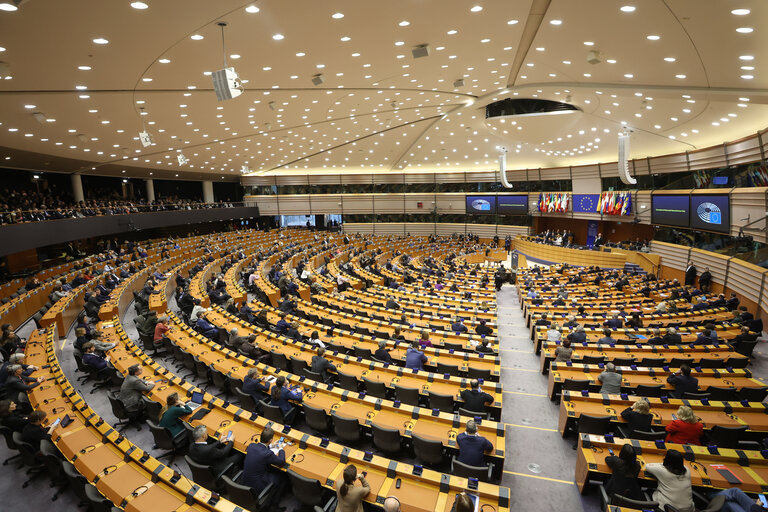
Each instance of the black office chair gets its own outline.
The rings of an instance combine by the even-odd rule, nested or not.
[[[297,414],[293,413],[296,409],[294,407],[289,415],[291,420],[292,421],[288,421],[288,418],[284,417],[281,407],[269,404],[262,400],[259,404],[262,414],[265,418],[271,421],[282,424],[290,424]]]
[[[684,364],[690,367],[694,367],[695,366],[693,358],[683,358],[673,357],[669,362],[668,367],[678,369]]]
[[[624,358],[616,357],[618,358],[614,358],[610,361],[617,367],[628,367],[636,363],[634,358]]]
[[[630,499],[620,495],[614,494],[610,501],[611,505],[616,506],[640,510],[658,510],[659,506],[659,503],[654,501],[643,501]]]
[[[736,344],[735,349],[736,352],[749,358],[752,356],[752,353],[758,341],[754,340],[755,341],[741,341]]]
[[[442,347],[446,350],[463,351],[464,349],[464,345],[457,343],[448,342],[444,342]]]
[[[718,369],[724,367],[724,361],[720,359],[712,358],[707,358],[701,357],[697,365],[703,369]]]
[[[40,451],[44,458],[46,469],[51,480],[51,487],[57,487],[57,491],[51,499],[51,501],[56,501],[61,493],[68,487],[68,481],[66,475],[64,474],[62,465],[63,459],[60,452],[51,441],[45,439],[40,442]]]
[[[402,439],[399,430],[382,427],[374,423],[371,426],[372,431],[373,443],[376,448],[388,455],[394,455],[400,453],[402,446]]]
[[[748,425],[744,425],[736,427],[726,427],[718,425],[713,425],[709,433],[709,443],[722,448],[731,448],[736,449],[741,448],[740,441],[744,433],[748,429]]]
[[[446,395],[433,392],[429,391],[428,393],[429,407],[432,409],[437,409],[442,412],[452,413],[454,409],[454,400],[452,395]]]
[[[387,389],[386,385],[382,382],[378,381],[374,381],[366,377],[363,377],[363,382],[365,386],[366,392],[369,395],[378,398],[387,399]]]
[[[709,386],[706,391],[710,396],[710,400],[721,401],[737,401],[737,389],[732,387],[725,387]]]
[[[635,387],[634,395],[642,397],[660,397],[665,393],[663,384],[655,385],[644,385],[640,384]]]
[[[13,439],[13,432],[10,428],[0,425],[0,434],[2,434],[5,439],[7,448],[11,452],[16,452],[15,454],[8,458],[3,461],[2,465],[5,466],[11,461],[16,460],[21,458],[21,454],[18,446]]]
[[[662,431],[658,432],[654,431],[644,431],[634,430],[629,433],[627,437],[631,439],[646,440],[648,441],[665,440],[667,435],[667,431]]]
[[[424,464],[434,469],[439,470],[444,465],[445,459],[445,451],[441,441],[436,440],[426,439],[415,434],[411,434],[412,444],[415,456]]]
[[[452,376],[460,376],[460,371],[458,365],[451,365],[439,362],[436,363],[437,367],[437,372],[441,374],[448,374]]]
[[[163,410],[163,405],[159,402],[155,402],[149,399],[145,396],[142,396],[141,400],[145,405],[144,412],[147,418],[154,422],[159,424]]]
[[[194,368],[196,377],[200,379],[205,383],[204,390],[207,390],[208,384],[211,380],[210,371],[209,365],[204,362],[193,356],[194,364]]]
[[[314,381],[318,383],[323,383],[324,381],[322,375],[318,372],[314,372],[309,369],[310,368],[304,368],[303,370],[303,374],[306,378]]]
[[[14,432],[13,437],[15,444],[18,446],[23,464],[26,469],[26,474],[30,477],[21,486],[25,488],[35,479],[45,472],[47,469],[43,458],[37,456],[37,450],[30,444],[23,441],[19,432]]]
[[[222,489],[223,485],[220,478],[226,473],[230,471],[233,466],[233,462],[229,464],[220,471],[214,472],[212,466],[198,464],[187,455],[184,456],[184,457],[192,472],[193,480],[197,483],[210,490]]]
[[[761,402],[765,399],[768,392],[768,387],[761,387],[757,388],[749,387],[742,387],[738,392],[738,396],[739,400],[747,400],[750,402]]]
[[[731,367],[737,369],[744,369],[750,363],[750,358],[746,357],[729,357],[726,361],[724,365],[720,366]]]
[[[292,495],[306,507],[313,507],[316,512],[330,512],[335,510],[337,500],[335,494],[325,489],[320,481],[302,476],[288,468],[287,474],[292,490]]]
[[[409,388],[400,386],[396,384],[394,386],[396,399],[405,404],[415,406],[419,406],[419,388]]]
[[[245,510],[249,510],[253,512],[266,512],[268,509],[270,498],[274,488],[272,483],[265,487],[257,497],[251,487],[237,483],[238,476],[232,479],[226,475],[222,475],[221,479],[224,485],[228,499]]]
[[[596,365],[605,362],[605,356],[594,356],[586,355],[581,357],[581,363],[587,365]]]
[[[692,400],[697,400],[710,399],[710,397],[709,393],[704,392],[696,393],[688,392],[684,392],[682,397],[683,399]]]
[[[284,371],[290,371],[289,366],[288,358],[283,353],[279,352],[271,352],[271,358],[272,366],[280,369]]]
[[[639,367],[660,368],[668,364],[667,363],[666,359],[662,358],[644,357],[646,358],[642,358],[638,364]]]
[[[302,405],[304,412],[306,425],[313,429],[324,434],[329,431],[331,427],[331,420],[328,414],[323,409],[314,407],[306,403]]]
[[[155,444],[154,449],[168,450],[163,454],[154,457],[158,459],[168,456],[171,463],[179,451],[185,449],[188,443],[188,432],[185,430],[173,437],[167,428],[162,427],[150,420],[145,420],[153,435]]]
[[[353,353],[355,357],[360,357],[364,359],[365,360],[369,360],[372,356],[372,351],[369,349],[356,346],[354,346],[353,349]]]
[[[360,441],[363,436],[360,424],[356,418],[348,418],[332,413],[331,416],[335,435],[345,442],[355,443]]]
[[[591,384],[589,379],[574,379],[566,378],[562,384],[562,391],[576,391],[589,390],[590,384]]]
[[[213,385],[222,392],[215,396],[220,396],[223,394],[226,400],[231,392],[229,385],[228,377],[218,370],[214,368],[210,368],[210,377]]]
[[[89,512],[111,512],[113,508],[113,503],[101,494],[95,486],[89,483],[84,487],[84,492],[89,504]]]
[[[467,370],[467,378],[472,379],[482,379],[489,382],[492,380],[492,373],[490,369],[479,369],[469,366]]]
[[[114,424],[113,427],[118,427],[118,431],[121,432],[126,428],[131,425],[135,426],[139,432],[141,429],[141,425],[137,424],[142,420],[140,411],[131,412],[126,409],[124,404],[114,391],[108,391],[107,394],[114,416],[120,421]]]
[[[238,398],[240,406],[242,409],[252,413],[258,411],[258,405],[255,399],[249,394],[242,391],[243,390],[235,387],[235,396]]]
[[[358,392],[360,388],[360,383],[354,375],[348,374],[344,372],[339,370],[337,373],[338,377],[339,386],[349,391]]]
[[[473,417],[478,417],[484,420],[488,419],[489,413],[487,412],[477,412],[466,409],[460,407],[457,411],[460,416],[465,416],[475,418]]]
[[[78,471],[73,464],[65,460],[62,463],[62,470],[68,482],[69,486],[80,501],[80,505],[84,506],[89,504],[89,499],[85,492],[86,485],[90,485],[86,478],[81,474]]]
[[[308,367],[306,360],[301,359],[291,356],[289,360],[290,364],[290,371],[296,375],[302,375],[303,370]]]
[[[454,455],[451,465],[451,473],[457,476],[467,478],[475,478],[484,482],[489,482],[491,479],[491,466],[472,466],[462,463]]]

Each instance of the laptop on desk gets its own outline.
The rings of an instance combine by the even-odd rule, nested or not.
[[[191,398],[185,405],[194,411],[196,409],[202,405],[203,401],[204,394],[200,392],[193,392]]]

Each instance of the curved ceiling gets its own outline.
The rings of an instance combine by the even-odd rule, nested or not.
[[[285,173],[315,171],[471,170],[495,168],[497,145],[509,148],[508,168],[549,167],[616,161],[616,136],[624,127],[632,129],[632,158],[692,150],[736,139],[765,127],[768,75],[761,70],[768,52],[768,40],[759,21],[768,19],[768,4],[759,0],[581,0],[393,0],[385,2],[295,0],[291,1],[121,0],[27,0],[14,12],[0,12],[0,74],[12,77],[0,80],[0,166],[128,176],[237,179],[244,167],[253,172]],[[570,102],[582,111],[576,116],[524,117],[504,123],[485,123],[484,105],[505,98],[536,98]],[[243,80],[244,93],[235,99],[217,102],[209,74],[224,67],[224,54]],[[144,149],[137,137],[142,128],[152,133],[154,144]],[[414,58],[412,48],[428,44],[428,57]],[[176,158],[179,150],[190,160],[183,167]],[[324,83],[315,86],[311,79],[320,73]],[[219,22],[225,22],[225,52]]]

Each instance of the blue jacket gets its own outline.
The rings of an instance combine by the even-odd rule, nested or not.
[[[423,364],[427,362],[428,360],[424,353],[416,349],[412,348],[408,348],[406,354],[406,362],[405,367],[409,369],[414,369],[423,370]]]
[[[484,457],[484,453],[493,449],[492,445],[488,440],[483,437],[478,435],[474,436],[470,435],[465,432],[461,432],[457,437],[457,443],[459,447],[459,453],[458,460],[463,463],[472,466],[481,467],[486,465]]]
[[[293,406],[289,401],[291,400],[300,402],[302,398],[300,394],[292,392],[286,388],[282,387],[279,392],[278,398],[276,401],[273,397],[269,405],[279,406],[284,415],[290,412]]]
[[[279,455],[275,455],[267,446],[261,443],[252,443],[247,447],[242,476],[241,477],[241,484],[252,487],[257,495],[271,482],[270,475],[270,467],[274,465],[279,467],[285,464],[285,454],[284,450],[279,450]]]
[[[84,364],[88,365],[97,370],[101,370],[107,367],[107,363],[105,359],[95,354],[91,353],[84,353],[82,359]]]
[[[261,383],[257,379],[253,379],[246,377],[243,382],[242,391],[247,394],[251,395],[255,400],[261,400],[264,396],[269,390],[269,386]]]

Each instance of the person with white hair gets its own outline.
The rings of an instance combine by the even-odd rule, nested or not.
[[[600,391],[603,394],[619,394],[622,381],[622,377],[620,373],[616,372],[616,366],[612,363],[607,363],[605,366],[605,370],[598,376],[598,380],[602,385]]]
[[[383,506],[383,512],[401,512],[401,505],[398,499],[394,496],[390,496],[384,499]]]

